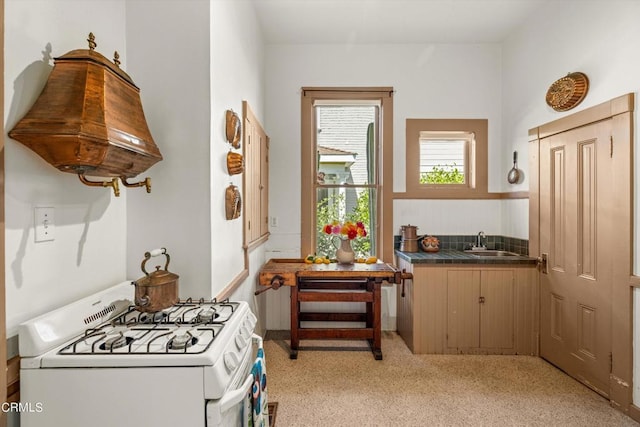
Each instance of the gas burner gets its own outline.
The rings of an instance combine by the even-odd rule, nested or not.
[[[191,332],[187,332],[181,335],[177,335],[173,338],[172,338],[168,344],[168,348],[172,350],[185,350],[198,342],[198,338],[192,336]]]
[[[119,332],[118,335],[105,339],[105,341],[98,347],[102,350],[111,351],[115,349],[123,347],[129,345],[133,340],[133,338],[128,336],[124,336],[122,332]]]
[[[169,314],[163,311],[157,312],[149,312],[141,313],[138,318],[138,323],[150,324],[159,323],[166,321],[169,316]]]
[[[209,308],[204,309],[200,312],[198,314],[196,318],[197,323],[210,323],[219,317],[220,317],[215,308],[211,307],[207,307]]]

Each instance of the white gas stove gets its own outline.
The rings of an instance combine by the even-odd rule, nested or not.
[[[21,403],[38,409],[21,413],[21,426],[102,426],[125,425],[138,426],[153,425],[226,426],[246,424],[256,408],[266,410],[264,359],[261,339],[254,332],[256,319],[246,302],[184,300],[162,311],[151,313],[137,311],[131,301],[134,292],[131,282],[125,282],[19,325],[19,339],[21,362]],[[260,393],[262,400],[254,401]],[[253,342],[259,347],[255,352]]]

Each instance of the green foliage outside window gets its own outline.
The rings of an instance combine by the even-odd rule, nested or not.
[[[345,198],[344,194],[333,194],[319,201],[317,206],[316,219],[316,233],[317,237],[316,254],[335,258],[336,248],[333,243],[337,237],[324,233],[323,230],[324,225],[337,221],[341,222],[348,221],[356,222],[361,221],[364,225],[367,232],[367,236],[352,240],[352,246],[357,256],[362,257],[370,256],[371,246],[370,232],[371,234],[369,206],[369,190],[363,190],[358,196],[356,204],[352,212],[347,213],[342,219],[338,213],[345,210]]]
[[[420,184],[464,184],[464,174],[457,168],[455,162],[452,166],[446,165],[443,167],[440,165],[434,166],[431,172],[422,172],[420,175]]]

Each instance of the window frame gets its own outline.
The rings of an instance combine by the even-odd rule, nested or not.
[[[406,192],[393,194],[395,198],[435,199],[462,199],[485,198],[499,198],[499,193],[488,193],[488,119],[406,119],[406,162],[405,167],[406,175]],[[420,173],[420,134],[424,132],[465,132],[475,135],[475,143],[467,148],[468,159],[466,167],[469,167],[468,183],[462,184],[423,184],[419,183]]]
[[[303,87],[301,91],[301,241],[300,247],[301,255],[314,253],[316,237],[316,189],[317,185],[315,141],[315,121],[314,106],[316,102],[330,101],[367,100],[379,102],[380,107],[379,140],[376,158],[377,164],[378,222],[375,226],[377,237],[376,256],[388,262],[394,261],[393,233],[392,183],[393,171],[393,87],[352,87],[346,88],[324,87]]]

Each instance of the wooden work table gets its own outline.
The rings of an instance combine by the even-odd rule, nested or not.
[[[376,360],[382,360],[381,341],[381,286],[383,282],[392,283],[400,283],[403,278],[403,273],[393,266],[379,261],[373,264],[356,263],[347,265],[335,263],[325,264],[308,264],[300,259],[271,259],[262,268],[259,274],[259,284],[275,289],[283,285],[291,287],[291,346],[290,359],[297,359],[300,339],[368,339],[373,354]],[[353,313],[319,312],[301,312],[301,302],[365,302],[366,311]],[[365,323],[365,328],[301,328],[302,321],[349,322],[358,322]]]

